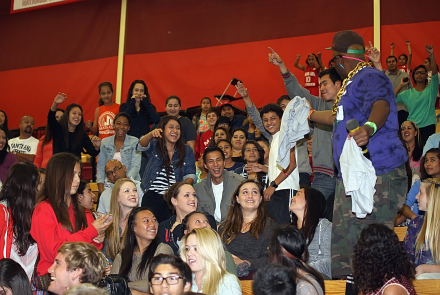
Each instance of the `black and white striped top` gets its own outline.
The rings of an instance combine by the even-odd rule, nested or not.
[[[174,170],[168,177],[167,175],[165,167],[162,167],[162,170],[158,172],[157,176],[156,177],[153,181],[149,189],[159,194],[164,195],[164,194],[169,187],[176,182],[175,177]]]

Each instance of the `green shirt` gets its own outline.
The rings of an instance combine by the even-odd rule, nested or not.
[[[409,113],[408,120],[415,122],[418,126],[420,128],[436,124],[435,104],[437,97],[438,88],[439,82],[438,73],[431,77],[431,83],[421,92],[419,92],[414,88],[404,91],[398,94],[396,100],[397,103],[404,103],[407,108]]]

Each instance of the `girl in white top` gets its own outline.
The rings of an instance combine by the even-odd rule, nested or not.
[[[212,295],[241,295],[242,291],[238,280],[236,276],[226,271],[226,262],[224,249],[220,237],[213,229],[207,228],[194,229],[183,237],[180,250],[182,260],[188,263],[193,273],[193,281],[191,291],[201,293]]]

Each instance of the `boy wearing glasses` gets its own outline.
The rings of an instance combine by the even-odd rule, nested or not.
[[[154,295],[166,294],[173,295],[180,295],[191,290],[192,274],[190,267],[178,257],[164,254],[160,254],[155,256],[151,262],[149,270],[148,279],[150,283],[150,292]]]

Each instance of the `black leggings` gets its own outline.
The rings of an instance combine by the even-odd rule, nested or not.
[[[433,125],[429,125],[424,127],[419,128],[421,143],[423,147],[430,136],[435,133],[436,129],[436,125],[434,123]]]

